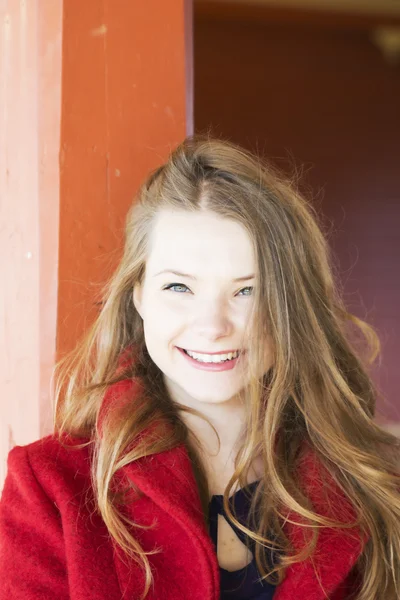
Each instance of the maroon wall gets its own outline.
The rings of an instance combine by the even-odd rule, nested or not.
[[[400,421],[400,370],[397,365],[400,352],[400,284],[399,280],[400,236],[399,148],[400,132],[400,66],[389,65],[372,42],[369,28],[339,24],[333,27],[328,19],[308,24],[306,19],[269,21],[265,13],[262,22],[251,18],[240,21],[232,19],[195,14],[194,46],[195,98],[195,131],[206,129],[263,153],[282,167],[288,169],[290,156],[306,168],[305,181],[311,188],[327,227],[331,227],[330,241],[336,256],[348,308],[356,315],[367,320],[378,329],[382,343],[381,365],[375,370],[375,379],[385,398],[378,401],[378,420]]]

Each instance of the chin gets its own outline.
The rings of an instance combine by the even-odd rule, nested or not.
[[[204,393],[199,393],[199,389],[192,390],[185,388],[183,388],[186,394],[190,397],[197,402],[201,403],[216,404],[221,404],[228,401],[234,397],[239,393],[239,390],[232,393],[230,392],[225,392],[216,393],[215,389],[208,392],[204,389]]]

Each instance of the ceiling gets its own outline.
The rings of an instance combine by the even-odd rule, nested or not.
[[[243,4],[262,5],[283,8],[289,7],[301,9],[313,9],[344,12],[366,14],[392,15],[400,16],[400,0],[213,0],[221,3],[226,2],[238,4]]]

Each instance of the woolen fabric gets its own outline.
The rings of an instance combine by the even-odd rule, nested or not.
[[[96,510],[90,475],[91,447],[77,448],[79,444],[89,440],[63,435],[62,441],[70,446],[65,449],[56,436],[50,435],[28,445],[14,447],[8,454],[8,470],[0,503],[0,600],[137,600],[144,590],[144,574],[136,562],[126,556],[110,537],[104,522]],[[139,525],[152,526],[147,529],[131,528],[135,537],[146,551],[157,548],[162,551],[149,557],[154,576],[154,585],[147,596],[148,600],[220,600],[219,567],[215,550],[203,517],[199,494],[191,462],[184,444],[176,448],[131,462],[120,470],[118,477],[132,481],[137,487],[124,508],[124,514]],[[310,559],[288,568],[283,582],[276,589],[273,600],[347,600],[360,583],[353,568],[367,539],[362,539],[357,527],[347,530],[323,528],[315,551]],[[348,521],[356,516],[352,506],[309,447],[298,468],[302,486],[319,514]],[[284,529],[297,550],[304,544],[304,528],[285,522]],[[106,395],[107,411],[122,392],[131,389],[131,382],[121,382]],[[331,489],[328,503],[323,491],[328,482]],[[301,517],[290,512],[291,519],[302,522]]]

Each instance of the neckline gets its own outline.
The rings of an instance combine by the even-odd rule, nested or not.
[[[262,480],[256,480],[244,486],[245,487],[240,488],[233,493],[229,498],[229,500],[231,500],[236,497],[239,493],[239,492],[243,493],[246,490],[251,490]],[[221,499],[222,501],[223,495],[224,494],[215,494],[211,496],[210,502],[210,504],[213,499]]]

